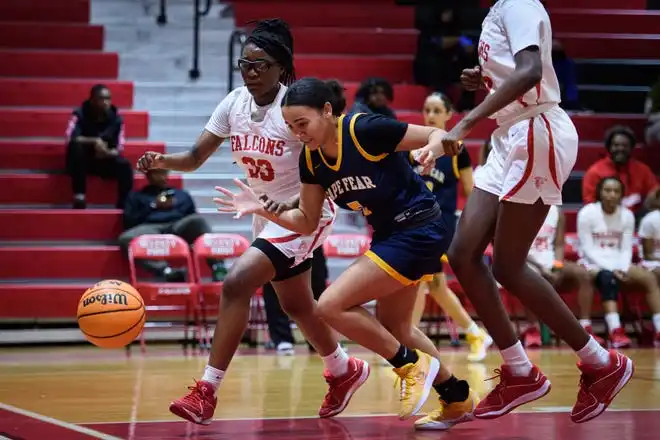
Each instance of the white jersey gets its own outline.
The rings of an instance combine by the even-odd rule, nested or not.
[[[531,247],[528,255],[530,259],[539,265],[548,270],[552,269],[555,258],[555,254],[554,245],[559,218],[559,210],[557,206],[551,205],[548,214]]]
[[[270,198],[277,201],[284,201],[300,193],[299,157],[304,146],[288,128],[281,112],[281,102],[287,90],[287,86],[282,85],[274,101],[266,106],[257,106],[247,88],[243,86],[236,89],[226,96],[217,107],[204,129],[220,137],[230,139],[233,160],[245,171],[248,184],[258,196],[265,194]],[[253,235],[269,241],[285,255],[295,260],[295,266],[305,259],[311,257],[313,250],[320,246],[330,232],[336,211],[332,202],[326,199],[318,228],[314,233],[308,236],[293,233],[274,223],[260,216],[253,216]]]
[[[276,98],[271,104],[263,107],[257,106],[252,96],[246,87],[239,87],[226,96],[213,113],[205,128],[216,136],[230,139],[233,161],[245,171],[249,186],[259,195],[265,194],[277,201],[283,201],[299,193],[300,183],[298,161],[303,145],[288,128],[283,118],[280,106],[287,89],[283,84]]]
[[[482,78],[487,89],[492,94],[511,76],[515,69],[515,54],[528,47],[535,46],[539,47],[542,64],[542,81],[531,89],[517,100],[491,116],[501,126],[532,117],[542,112],[538,107],[549,108],[560,102],[561,95],[559,83],[552,62],[552,31],[549,17],[543,5],[537,0],[499,0],[490,10],[483,23],[478,49],[479,61],[482,71]]]
[[[660,210],[654,210],[644,216],[639,225],[638,235],[640,239],[649,239],[653,240],[653,256],[656,260],[660,260]],[[642,246],[640,244],[640,258],[644,260],[643,250]]]
[[[633,239],[635,224],[634,216],[630,210],[621,206],[612,214],[606,214],[603,210],[600,202],[588,204],[579,210],[577,221],[577,232],[579,240],[580,263],[591,270],[618,270],[627,271],[632,263]]]

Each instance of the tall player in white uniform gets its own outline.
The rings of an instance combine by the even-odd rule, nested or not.
[[[551,56],[552,32],[548,15],[540,0],[500,0],[494,4],[484,21],[478,49],[480,66],[463,71],[461,79],[467,88],[487,87],[489,96],[452,129],[444,139],[445,148],[450,148],[463,140],[478,122],[489,117],[497,119],[499,127],[491,138],[492,150],[486,163],[475,176],[475,189],[469,197],[448,255],[452,268],[504,358],[499,385],[476,407],[475,416],[479,418],[497,418],[523,404],[537,399],[550,392],[550,381],[529,360],[511,325],[498,293],[495,278],[574,349],[579,356],[582,379],[577,401],[570,416],[574,422],[584,422],[600,414],[633,375],[633,364],[627,357],[604,349],[585,331],[548,282],[526,265],[528,250],[548,213],[549,205],[562,204],[561,189],[577,158],[578,136],[570,118],[558,107],[560,91]],[[483,250],[494,240],[494,259],[492,274],[482,261]],[[424,154],[424,163],[434,154]]]
[[[272,281],[282,307],[295,322],[323,359],[326,368],[325,377],[330,388],[318,414],[322,417],[331,417],[343,411],[353,394],[366,381],[370,369],[366,362],[348,356],[339,345],[331,329],[316,314],[310,279],[311,259],[314,249],[322,245],[334,220],[334,205],[326,200],[321,220],[316,231],[308,236],[294,233],[256,215],[253,222],[254,243],[232,266],[224,282],[217,325],[215,329],[209,361],[201,381],[197,382],[188,395],[171,403],[170,412],[197,424],[210,424],[217,401],[215,393],[238,346],[248,321],[250,299],[260,286]],[[298,161],[303,145],[289,130],[282,116],[280,105],[288,84],[295,79],[293,64],[293,38],[285,22],[276,19],[260,21],[248,39],[238,63],[246,86],[234,90],[219,104],[194,147],[189,152],[178,154],[147,153],[139,160],[138,169],[163,168],[182,171],[193,171],[203,164],[218,148],[225,138],[230,138],[233,159],[246,172],[248,184],[260,196],[269,196],[268,208],[276,211],[298,203],[300,188]]]

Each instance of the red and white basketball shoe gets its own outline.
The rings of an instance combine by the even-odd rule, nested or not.
[[[205,381],[195,381],[195,385],[189,387],[190,393],[183,397],[172,402],[169,408],[170,412],[184,419],[196,424],[205,425],[210,425],[217,404],[217,400],[213,386]]]
[[[572,421],[576,423],[583,423],[596,417],[602,413],[631,378],[634,372],[634,365],[631,359],[620,353],[610,350],[610,362],[608,366],[600,369],[578,363],[578,367],[582,372],[577,400],[571,414]]]
[[[350,356],[348,363],[348,371],[343,375],[339,377],[335,377],[325,371],[324,376],[329,388],[322,404],[319,410],[319,416],[322,418],[332,417],[341,413],[346,407],[354,394],[367,379],[370,373],[370,368],[367,362]]]
[[[500,370],[495,370],[500,381],[496,386],[479,404],[475,409],[474,416],[480,419],[492,419],[500,417],[510,412],[520,406],[538,399],[548,394],[551,388],[551,384],[547,377],[534,365],[528,376],[514,376],[507,365],[502,365]]]

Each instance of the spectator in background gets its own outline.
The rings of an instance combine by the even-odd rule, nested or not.
[[[574,61],[568,57],[560,41],[553,39],[552,46],[552,55],[553,65],[560,85],[561,93],[561,102],[560,106],[566,110],[582,110],[578,100],[578,93],[576,69]]]
[[[645,112],[648,117],[648,124],[646,130],[646,144],[653,147],[660,147],[660,77],[657,82],[653,86],[646,101]]]
[[[98,176],[107,179],[116,179],[118,183],[118,195],[116,207],[122,209],[133,184],[133,173],[131,164],[121,155],[124,144],[124,130],[123,121],[116,107],[111,104],[111,92],[105,85],[97,84],[91,89],[89,98],[78,108],[74,110],[66,131],[67,151],[66,164],[68,173],[71,177],[74,197],[73,208],[84,209],[86,205],[86,178],[88,174]]]
[[[631,343],[622,326],[617,307],[617,300],[621,288],[641,288],[647,295],[647,301],[654,315],[656,335],[660,335],[660,288],[656,279],[650,272],[632,263],[633,253],[633,241],[635,222],[633,213],[621,204],[625,192],[623,183],[616,177],[607,177],[600,180],[597,185],[597,201],[584,206],[578,213],[577,233],[579,241],[580,259],[579,263],[588,270],[601,294],[603,308],[612,346],[616,348],[628,347]]]
[[[212,231],[207,223],[196,211],[194,202],[190,195],[185,191],[168,186],[167,177],[169,173],[165,170],[149,170],[146,174],[149,184],[139,191],[131,192],[127,199],[124,214],[124,223],[125,231],[119,237],[119,244],[123,251],[127,253],[130,242],[136,237],[146,234],[173,234],[181,237],[191,244],[201,235]],[[180,282],[185,280],[186,276],[185,269],[172,268],[164,261],[140,260],[136,262],[152,274],[169,282]],[[214,281],[221,281],[226,273],[223,262],[219,260],[208,260]]]
[[[394,98],[394,94],[392,86],[388,81],[382,78],[371,77],[361,83],[355,95],[355,102],[348,113],[359,113],[378,114],[394,118],[397,118],[394,112],[389,106],[392,102]]]
[[[599,344],[604,345],[604,340],[593,333],[590,317],[593,300],[593,284],[590,276],[585,268],[564,258],[565,246],[565,216],[557,206],[551,206],[546,218],[530,249],[527,260],[527,265],[541,275],[559,292],[576,289],[578,302],[580,323],[585,329]],[[542,346],[542,339],[539,321],[530,310],[526,310],[527,320],[530,324],[524,331],[521,336],[524,346],[528,348],[538,347]]]
[[[639,228],[638,235],[641,240],[640,254],[642,259],[641,266],[653,273],[658,283],[660,283],[660,190],[656,190],[653,197],[652,202],[649,207],[650,211],[641,221]],[[653,313],[652,320],[655,332],[654,345],[660,348],[660,313]],[[656,310],[660,309],[659,304]],[[649,302],[653,299],[649,298]]]
[[[448,88],[459,83],[462,69],[475,66],[475,51],[474,42],[469,38],[462,35],[461,11],[458,2],[447,0],[424,0],[417,3],[415,11],[415,25],[419,32],[416,56],[414,62],[414,82],[448,94]],[[461,101],[457,107],[459,111],[464,110],[466,106],[473,105],[474,94],[463,92]]]
[[[633,130],[623,126],[614,126],[606,133],[605,144],[609,156],[599,160],[590,166],[583,177],[582,188],[582,196],[584,204],[595,203],[598,197],[597,188],[599,182],[606,177],[615,176],[622,181],[625,190],[622,205],[635,213],[640,213],[649,195],[652,199],[653,192],[658,186],[657,179],[649,167],[642,162],[631,157],[633,149],[637,143]]]

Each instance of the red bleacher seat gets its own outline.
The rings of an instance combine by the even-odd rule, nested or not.
[[[103,26],[74,23],[41,23],[37,26],[33,23],[13,22],[0,22],[0,39],[5,47],[9,46],[16,49],[64,49],[87,50],[102,50],[104,42],[104,30]],[[0,20],[4,20],[4,16],[0,16]]]
[[[119,64],[118,54],[114,53],[91,51],[42,50],[32,50],[0,49],[0,76],[9,77],[59,78],[104,79],[117,79]]]
[[[128,257],[131,285],[135,287],[143,297],[148,297],[152,302],[161,297],[169,300],[167,305],[146,305],[147,319],[160,312],[184,311],[184,351],[188,340],[189,321],[193,320],[195,325],[194,338],[201,345],[201,334],[199,308],[199,296],[198,287],[194,277],[194,266],[188,243],[180,237],[170,234],[145,234],[135,238],[129,243]],[[159,282],[138,280],[136,260],[164,260],[171,264],[182,264],[187,270],[188,282]],[[154,323],[147,322],[140,338],[141,349],[145,351],[145,330]]]

